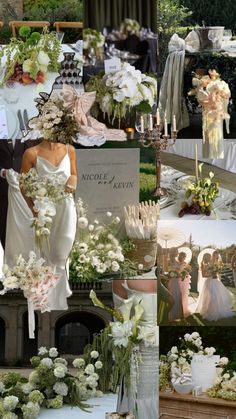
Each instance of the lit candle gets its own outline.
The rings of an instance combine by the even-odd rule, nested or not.
[[[159,108],[157,108],[156,117],[156,122],[157,126],[160,126],[160,113]]]
[[[176,131],[176,117],[177,116],[173,115],[173,131]]]
[[[198,147],[196,143],[195,145],[195,170],[196,180],[197,182],[199,177],[198,172]]]
[[[165,117],[164,122],[164,135],[167,136],[168,134],[168,127],[167,120]]]
[[[151,113],[149,116],[149,130],[152,131],[153,129],[153,117]]]
[[[141,115],[140,119],[141,127],[140,131],[141,129],[141,133],[144,133],[144,119],[143,115]]]

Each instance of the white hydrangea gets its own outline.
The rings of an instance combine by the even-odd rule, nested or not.
[[[29,395],[31,391],[34,390],[34,387],[32,383],[29,382],[27,383],[22,384],[21,388],[24,394],[28,395],[28,393]]]
[[[77,358],[73,361],[73,365],[74,367],[79,369],[84,367],[85,366],[85,362],[83,358]]]
[[[220,357],[220,362],[218,362],[222,365],[227,365],[229,361],[230,360],[226,357],[222,357],[221,359]]]
[[[31,382],[34,386],[34,384],[38,384],[40,380],[37,371],[32,371],[29,375],[29,379],[28,377],[30,384]]]
[[[91,374],[90,376],[86,378],[86,381],[87,385],[88,385],[93,388],[96,388],[98,385],[97,381]]]
[[[198,332],[193,332],[191,335],[192,338],[195,339],[199,338],[200,336]]]
[[[85,373],[89,375],[95,374],[94,373],[95,371],[94,366],[93,364],[88,364],[85,369]]]
[[[5,390],[5,384],[4,386],[3,382],[0,381],[0,394],[4,392]]]
[[[98,351],[93,350],[93,352],[92,350],[90,354],[91,358],[96,359],[100,356],[99,355]]]
[[[58,354],[57,348],[53,347],[49,349],[49,356],[53,358],[55,358],[59,355]]]
[[[28,403],[23,405],[21,409],[22,409],[23,414],[23,418],[26,419],[32,419],[37,418],[40,412],[40,407],[38,403],[36,403],[29,401]]]
[[[14,396],[6,396],[3,400],[3,406],[6,411],[11,411],[15,410],[16,407],[19,402],[19,401],[18,397]]]
[[[103,363],[100,361],[96,361],[95,366],[96,369],[101,369],[103,367]]]
[[[41,361],[41,364],[46,366],[48,367],[52,367],[53,363],[54,362],[50,359],[52,358],[45,357],[47,358],[43,358]]]
[[[61,365],[57,365],[55,369],[54,368],[54,373],[55,377],[60,378],[64,378],[67,372],[68,371],[66,366],[62,364]]]
[[[54,390],[56,394],[63,396],[67,396],[68,392],[68,387],[65,383],[61,382],[56,382],[53,387],[53,391]]]
[[[38,355],[43,356],[47,354],[48,352],[47,348],[45,347],[40,347],[38,350]]]
[[[14,414],[16,413],[10,412],[6,412],[8,413],[5,413],[2,419],[18,419],[18,415]]]

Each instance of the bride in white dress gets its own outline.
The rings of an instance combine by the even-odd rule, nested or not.
[[[120,306],[126,298],[134,297],[134,305],[141,303],[144,311],[141,325],[153,334],[154,338],[154,343],[150,346],[140,345],[141,361],[139,365],[138,377],[136,368],[131,359],[131,377],[129,389],[125,389],[125,382],[120,386],[117,407],[118,412],[134,411],[136,419],[156,419],[159,417],[158,410],[158,344],[159,346],[157,319],[157,284],[156,280],[113,280],[113,296],[115,308]]]
[[[49,248],[44,251],[47,264],[54,268],[55,273],[60,276],[58,283],[55,288],[50,291],[49,300],[49,310],[65,310],[68,308],[67,299],[71,294],[68,282],[66,263],[74,241],[76,230],[76,210],[72,192],[75,190],[77,181],[76,170],[76,158],[75,151],[73,146],[43,140],[40,144],[27,150],[24,154],[22,165],[22,172],[26,173],[34,166],[39,175],[62,175],[65,180],[65,190],[69,193],[68,197],[60,201],[56,206],[56,214],[53,218],[51,233],[49,239]],[[10,267],[14,266],[16,257],[21,253],[23,257],[28,258],[29,251],[33,250],[37,252],[35,245],[33,230],[31,226],[34,214],[33,203],[29,198],[24,198],[19,187],[18,175],[13,170],[7,173],[7,179],[9,183],[9,204],[7,222],[6,247],[5,252],[5,261]]]
[[[210,252],[206,252],[202,251],[199,255],[198,260],[200,263],[200,274],[201,288],[196,307],[195,312],[200,314],[205,319],[209,321],[216,321],[225,318],[231,317],[235,315],[233,308],[233,296],[228,290],[222,283],[220,278],[220,274],[217,268],[221,262],[221,258],[218,251],[213,251],[211,256]]]

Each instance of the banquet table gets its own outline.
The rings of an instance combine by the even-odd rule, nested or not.
[[[65,406],[60,409],[42,409],[39,416],[38,415],[39,419],[64,419],[67,415],[71,419],[105,419],[105,412],[116,412],[117,395],[113,394],[107,394],[100,398],[94,398],[85,402],[94,406],[93,408],[89,409],[89,412],[86,412],[76,407]]]
[[[184,196],[185,192],[183,189],[178,190],[176,187],[176,180],[181,179],[182,176],[187,176],[183,173],[168,166],[162,166],[162,170],[161,185],[169,190],[169,198],[166,202],[161,205],[160,218],[162,220],[179,219],[178,214],[180,208],[181,202],[186,200]],[[204,214],[194,215],[190,215],[188,214],[184,216],[184,220],[200,220],[205,219],[209,220],[226,219],[236,219],[236,194],[233,192],[224,188],[220,188],[220,192],[214,203],[214,211],[212,211],[210,216],[205,216]],[[178,187],[178,181],[177,184]]]
[[[200,161],[205,162],[233,173],[236,173],[236,139],[224,139],[224,159],[203,159],[202,154],[202,139],[196,139],[190,138],[192,139],[177,138],[175,144],[167,148],[166,152],[193,159],[195,158],[195,146],[197,143],[198,149],[198,157]]]

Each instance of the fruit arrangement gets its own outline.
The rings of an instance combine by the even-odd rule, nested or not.
[[[0,64],[4,60],[3,64],[4,68],[4,75],[0,83],[1,86],[10,81],[16,81],[26,85],[30,84],[34,82],[43,84],[46,78],[47,71],[58,71],[59,67],[58,60],[61,48],[54,32],[49,33],[45,28],[42,34],[35,32],[31,32],[31,28],[27,26],[22,26],[19,31],[19,39],[12,38],[9,44],[4,47],[0,52]]]
[[[217,181],[213,181],[214,173],[210,172],[208,177],[202,177],[202,163],[199,166],[200,177],[196,181],[189,184],[185,196],[187,199],[191,198],[190,203],[185,201],[181,204],[181,208],[178,215],[182,217],[186,214],[198,215],[199,214],[204,214],[208,217],[210,215],[212,210],[213,204],[215,200],[219,194],[219,184]]]

